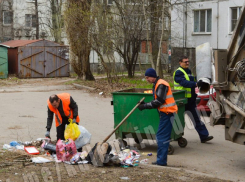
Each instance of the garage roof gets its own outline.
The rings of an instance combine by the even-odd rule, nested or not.
[[[4,42],[1,44],[0,45],[8,47],[13,48],[24,46],[35,42],[42,41],[42,39],[37,39],[39,40],[13,40],[5,42]]]

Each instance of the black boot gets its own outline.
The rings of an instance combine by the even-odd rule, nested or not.
[[[213,136],[209,136],[206,138],[201,140],[201,143],[207,143],[205,142],[209,141],[213,139]]]

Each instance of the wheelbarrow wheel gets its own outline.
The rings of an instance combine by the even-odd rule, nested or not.
[[[172,155],[174,152],[174,147],[171,145],[169,145],[168,151],[168,155]]]
[[[178,145],[182,148],[186,147],[188,143],[186,139],[182,137],[178,139]]]
[[[143,139],[134,138],[135,143],[140,144],[143,140]]]

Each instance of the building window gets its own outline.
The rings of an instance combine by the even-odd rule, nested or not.
[[[4,11],[3,14],[3,24],[5,25],[9,25],[13,23],[13,13],[9,11]]]
[[[208,10],[200,10],[194,11],[194,32],[211,32],[211,27],[212,21],[211,16],[212,18],[212,10],[210,9],[206,9]]]
[[[108,0],[107,3],[107,5],[112,5],[113,4],[113,0]]]
[[[142,3],[142,0],[126,0],[126,4],[133,4],[131,5],[140,4]]]
[[[241,11],[241,7],[235,7],[231,8],[231,25],[230,29],[231,27],[230,31],[233,32],[233,30],[234,30],[236,25]]]
[[[169,18],[168,17],[164,17],[164,22],[163,26],[164,30],[169,30]],[[162,30],[162,18],[159,18],[159,30]]]
[[[27,27],[31,27],[35,28],[36,26],[36,15],[28,14],[26,14],[25,17],[25,26]]]

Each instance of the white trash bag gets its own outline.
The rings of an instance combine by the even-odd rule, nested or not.
[[[91,137],[91,135],[88,131],[87,129],[80,125],[78,125],[80,132],[81,132],[79,136],[75,141],[76,148],[78,149],[89,143],[90,143]]]

